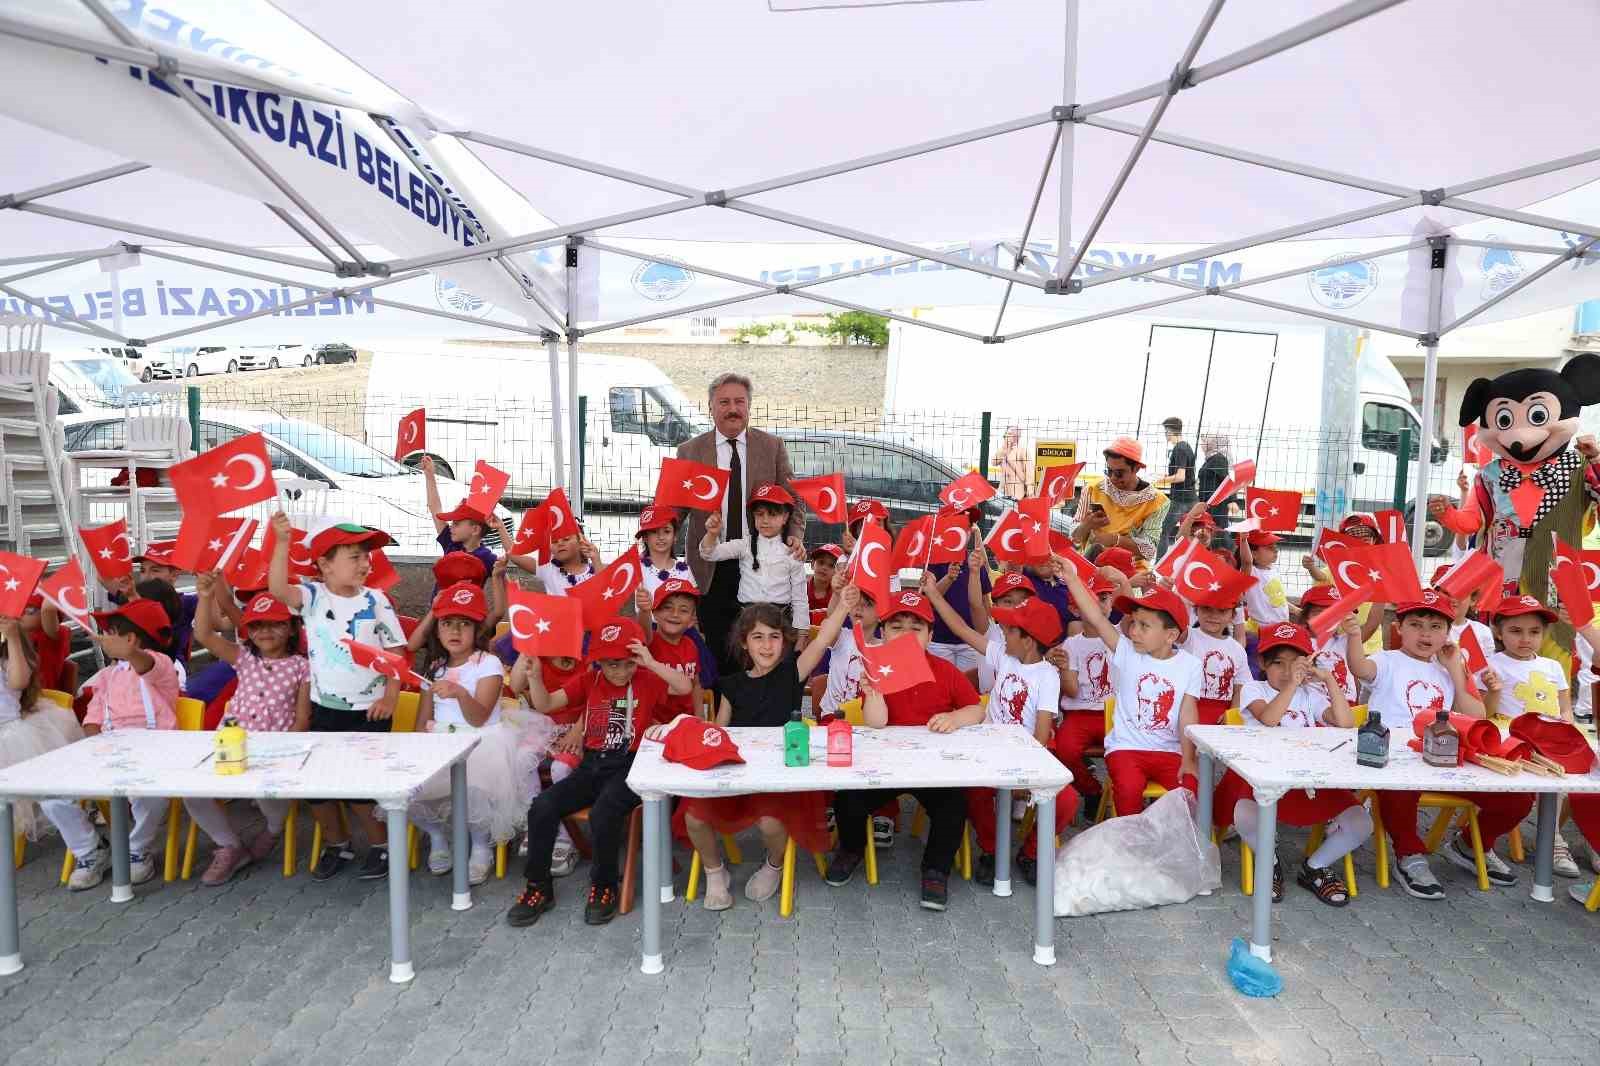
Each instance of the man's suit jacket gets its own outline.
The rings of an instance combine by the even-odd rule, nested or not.
[[[793,474],[783,442],[775,436],[747,426],[745,451],[749,454],[741,454],[743,492],[747,501],[754,488],[764,482],[774,482],[788,489]],[[707,512],[689,509],[685,552],[696,586],[703,592],[709,588],[713,564],[702,559],[698,546],[705,533]],[[717,432],[713,430],[695,437],[679,446],[677,457],[713,466],[718,465],[717,448]],[[788,528],[788,536],[803,537],[805,515],[803,501],[797,500]],[[744,534],[748,536],[750,527],[746,522]]]

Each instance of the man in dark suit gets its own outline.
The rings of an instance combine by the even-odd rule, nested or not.
[[[772,481],[787,488],[793,472],[783,443],[779,438],[748,426],[752,386],[749,378],[729,371],[714,378],[708,388],[709,409],[715,428],[680,445],[677,457],[718,467],[729,472],[729,483],[722,507],[723,537],[730,540],[749,536],[751,526],[746,504],[754,487]],[[723,671],[729,671],[732,660],[727,638],[739,611],[739,562],[733,559],[713,564],[702,559],[698,547],[705,533],[707,512],[692,510],[688,514],[685,553],[696,584],[702,593],[699,605],[699,626]],[[788,543],[797,558],[804,559],[803,533],[806,516],[798,502],[788,525]]]

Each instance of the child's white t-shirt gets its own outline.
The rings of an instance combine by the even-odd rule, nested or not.
[[[1593,669],[1593,652],[1586,640],[1579,636],[1574,642],[1577,652],[1579,668],[1574,678],[1575,684],[1572,701],[1574,714],[1586,714],[1592,707],[1593,686],[1600,678]]]
[[[1112,728],[1106,737],[1105,748],[1107,753],[1125,749],[1151,751],[1180,752],[1180,718],[1184,697],[1198,697],[1201,687],[1201,667],[1199,661],[1187,652],[1176,649],[1168,659],[1158,659],[1135,650],[1131,640],[1124,637],[1118,641],[1111,663],[1116,704]]]
[[[1267,625],[1289,620],[1288,598],[1281,580],[1268,568],[1253,566],[1251,572],[1256,581],[1244,594],[1244,603],[1248,617],[1259,625]]]
[[[985,633],[986,643],[984,658],[978,665],[978,690],[980,694],[990,692],[996,680],[995,672],[989,660],[989,655],[997,645],[1003,653],[1004,647],[1004,630],[998,623],[991,621]]]
[[[1358,680],[1350,669],[1346,656],[1347,638],[1336,633],[1325,646],[1314,655],[1313,662],[1316,667],[1328,671],[1343,690],[1347,701],[1352,704],[1358,701]]]
[[[355,664],[348,648],[340,642],[347,637],[356,642],[386,649],[405,645],[404,632],[385,592],[365,587],[352,596],[334,595],[323,582],[305,580],[301,584],[301,609],[310,666],[310,702],[333,709],[365,711],[380,699],[386,690],[387,678],[375,671]]]
[[[1192,626],[1180,647],[1200,661],[1202,685],[1197,698],[1232,701],[1235,686],[1241,685],[1252,678],[1243,646],[1231,637],[1215,638],[1205,633],[1197,626]]]
[[[1400,649],[1375,652],[1370,657],[1377,667],[1368,701],[1369,713],[1377,715],[1387,728],[1410,733],[1415,715],[1452,709],[1455,691],[1450,675],[1436,660],[1419,661]]]
[[[861,697],[861,682],[865,669],[865,662],[856,645],[853,628],[842,628],[831,649],[827,683],[820,707],[820,713],[837,716],[841,704]]]
[[[442,678],[458,684],[470,692],[475,693],[478,682],[489,676],[504,678],[503,665],[496,656],[482,651],[474,653],[462,666],[448,668],[442,673]],[[494,725],[501,719],[497,692],[491,713],[481,727],[475,727],[468,723],[457,699],[435,697],[433,701],[433,723],[437,726],[469,731]]]
[[[1076,671],[1078,679],[1078,696],[1068,696],[1063,689],[1059,707],[1064,711],[1103,711],[1106,699],[1112,692],[1111,662],[1112,653],[1098,636],[1080,635],[1067,638],[1061,645],[1067,652],[1071,669]]]
[[[553,596],[566,596],[574,586],[581,583],[594,575],[595,570],[592,564],[586,562],[584,571],[574,574],[569,574],[553,561],[539,566],[535,573],[543,588],[545,594]]]
[[[1566,674],[1557,662],[1546,657],[1536,656],[1529,660],[1519,660],[1500,650],[1487,656],[1488,667],[1497,673],[1501,682],[1497,713],[1511,717],[1530,712],[1552,717],[1560,717],[1558,693],[1570,690]],[[1481,692],[1485,690],[1481,672],[1473,679]]]
[[[675,557],[670,565],[665,569],[655,566],[651,560],[648,549],[641,545],[639,551],[641,563],[641,585],[652,598],[659,587],[668,580],[682,580],[694,585],[694,578],[686,560]]]
[[[1060,678],[1057,668],[1045,660],[1027,665],[1005,652],[1004,644],[989,643],[985,660],[995,674],[996,681],[988,696],[986,721],[995,724],[1021,724],[1031,733],[1035,731],[1039,713],[1055,716],[1059,702]]]
[[[1325,714],[1332,703],[1320,685],[1302,684],[1295,689],[1288,708],[1278,722],[1278,726],[1309,728],[1323,724]],[[1249,680],[1244,684],[1240,697],[1241,711],[1247,721],[1262,724],[1253,711],[1251,706],[1256,703],[1270,704],[1279,694],[1268,681]]]

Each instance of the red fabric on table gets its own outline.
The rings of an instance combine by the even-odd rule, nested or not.
[[[798,847],[816,854],[824,854],[832,849],[832,839],[826,825],[827,791],[772,793],[683,799],[673,816],[674,831],[681,829],[690,814],[719,833],[735,834],[755,826],[759,819],[769,817],[780,822]]]
[[[1198,724],[1203,725],[1223,725],[1226,712],[1232,705],[1231,698],[1225,699],[1197,698]]]
[[[996,808],[996,790],[988,788],[972,788],[966,790],[968,809],[968,820],[972,824],[978,845],[985,854],[994,855],[996,850],[997,813]],[[1074,819],[1081,804],[1081,796],[1069,785],[1056,796],[1055,832],[1058,836]],[[1035,857],[1037,849],[1037,833],[1029,833],[1022,843],[1020,854],[1029,858]]]
[[[1091,747],[1103,747],[1106,732],[1103,710],[1065,711],[1054,735],[1053,748],[1056,757],[1071,771],[1075,789],[1085,796],[1098,796],[1101,788],[1085,760],[1084,752]]]
[[[1483,846],[1488,849],[1526,817],[1534,802],[1534,795],[1530,793],[1475,793],[1453,792],[1448,794],[1474,803],[1479,809],[1479,826]],[[1397,859],[1426,852],[1426,847],[1417,831],[1417,813],[1421,793],[1414,791],[1381,790],[1376,793],[1385,829],[1388,833]]]
[[[1180,787],[1179,776],[1181,764],[1181,753],[1174,752],[1122,749],[1107,755],[1106,762],[1117,814],[1121,816],[1140,813],[1143,809],[1143,791],[1148,783],[1160,784],[1170,791]]]
[[[1277,803],[1277,823],[1298,827],[1311,827],[1324,824],[1346,809],[1360,803],[1354,792],[1342,789],[1318,789],[1314,795],[1304,790],[1290,790]],[[1240,776],[1229,769],[1216,788],[1213,801],[1213,825],[1220,830],[1233,824],[1235,804],[1242,799],[1255,800],[1253,788]]]

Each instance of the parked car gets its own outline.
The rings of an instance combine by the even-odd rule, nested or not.
[[[146,383],[166,374],[158,375],[142,347],[116,347],[98,347],[87,350],[93,353],[121,359],[131,375]]]
[[[122,409],[126,390],[137,390],[143,382],[130,371],[126,358],[98,349],[86,349],[52,353],[48,383],[57,389],[59,397],[58,414],[65,416],[88,410]]]
[[[439,551],[421,474],[355,440],[320,425],[266,411],[208,408],[203,410],[199,425],[202,447],[209,449],[258,430],[265,436],[274,478],[320,483],[325,489],[295,489],[288,510],[293,517],[304,493],[304,511],[337,515],[385,530],[397,543],[389,552],[391,558],[435,558]],[[67,452],[120,448],[123,438],[124,419],[101,411],[62,417]],[[440,490],[445,507],[452,507],[466,495],[466,486],[441,477]],[[514,529],[516,519],[502,507],[497,509],[500,518]],[[485,541],[492,547],[499,546],[499,535],[491,529]],[[108,480],[114,471],[102,471]]]
[[[316,345],[312,348],[310,358],[302,365],[312,365],[313,361],[317,365],[342,363],[347,362],[353,363],[357,361],[357,351],[353,346],[342,342],[336,342]]]
[[[239,370],[239,358],[238,349],[227,346],[213,345],[179,345],[159,349],[149,355],[150,364],[156,377],[193,377],[203,374],[230,373]]]
[[[247,371],[266,369],[271,370],[286,366],[311,366],[313,361],[312,353],[303,345],[297,344],[274,344],[242,346],[235,351],[239,369]]]

